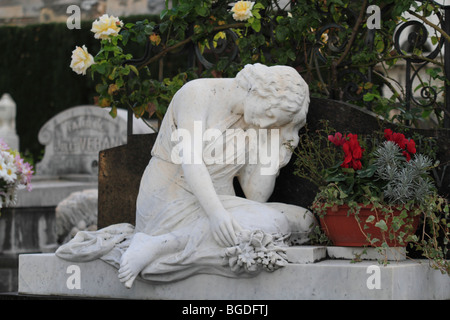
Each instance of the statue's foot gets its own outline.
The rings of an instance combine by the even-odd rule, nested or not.
[[[125,252],[122,256],[120,264],[119,272],[118,276],[120,281],[123,282],[126,288],[131,288],[136,278],[139,274],[151,260],[151,248],[152,246],[151,237],[143,233],[136,233],[133,237],[132,241],[129,248]]]

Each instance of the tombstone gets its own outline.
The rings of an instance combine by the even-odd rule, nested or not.
[[[82,175],[96,177],[98,173],[98,156],[100,151],[121,145],[126,144],[127,140],[127,129],[126,110],[120,109],[116,118],[112,118],[106,109],[88,105],[74,107],[61,112],[46,122],[42,127],[38,135],[39,142],[45,146],[45,153],[41,162],[37,163],[36,173],[40,175],[53,176]],[[134,133],[138,134],[154,132],[140,120],[135,119],[134,128]]]
[[[19,296],[29,294],[103,298],[144,299],[158,300],[163,299],[199,300],[210,299],[226,300],[241,299],[280,299],[284,300],[315,299],[450,299],[450,283],[447,275],[441,275],[439,271],[429,269],[427,261],[418,262],[406,260],[399,261],[395,258],[384,267],[376,261],[379,257],[353,264],[347,254],[344,258],[341,253],[329,251],[332,247],[318,246],[304,246],[288,252],[289,265],[269,275],[263,274],[256,278],[244,279],[230,279],[213,275],[198,275],[179,282],[153,285],[139,280],[134,288],[127,289],[116,279],[118,271],[101,261],[81,262],[76,263],[62,260],[53,254],[29,255],[22,255],[19,263],[20,271]],[[134,221],[134,203],[138,193],[139,180],[150,157],[149,153],[141,150],[150,150],[155,140],[155,134],[132,136],[128,144],[102,151],[100,156],[99,189],[99,227],[118,223]],[[314,123],[318,119],[330,119],[336,129],[363,132],[368,132],[377,127],[378,122],[371,114],[348,104],[326,99],[312,98],[308,115],[308,123]],[[271,200],[307,206],[312,200],[313,192],[301,196],[304,181],[292,174],[293,166],[292,162],[281,171]],[[441,148],[439,159],[448,159],[449,153],[450,130],[434,130],[436,131],[419,130],[423,135],[435,137]],[[76,265],[79,269],[82,281],[78,290],[64,285],[73,274],[66,271],[70,267]],[[441,191],[445,193],[449,190],[450,175],[443,169],[441,173]],[[368,286],[370,280],[378,276],[382,287],[374,289]],[[309,128],[314,131],[314,125]],[[294,252],[301,248],[301,252]]]
[[[13,150],[19,150],[19,138],[16,132],[16,104],[12,98],[8,93],[4,93],[0,100],[0,136],[9,146]]]

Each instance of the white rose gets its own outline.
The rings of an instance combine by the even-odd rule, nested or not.
[[[97,39],[108,39],[112,36],[117,36],[123,25],[123,22],[116,17],[105,14],[98,19],[94,21],[92,25],[91,32],[95,33],[94,37]]]
[[[233,12],[233,18],[237,21],[245,21],[249,19],[249,18],[253,16],[251,10],[256,2],[246,1],[240,1],[236,3],[235,3],[232,9],[231,8],[231,12]]]
[[[75,73],[84,75],[86,74],[86,70],[93,64],[94,64],[94,59],[92,55],[88,53],[88,51],[84,44],[82,47],[77,46],[75,50],[72,51],[72,55],[71,58],[72,58],[70,66]]]

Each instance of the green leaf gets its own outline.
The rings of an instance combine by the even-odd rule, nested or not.
[[[378,168],[374,165],[371,165],[364,169],[357,171],[358,176],[361,178],[369,178],[373,176],[377,169]]]
[[[378,221],[375,225],[375,226],[379,228],[383,231],[387,231],[388,229],[388,228],[385,221],[383,220]]]
[[[116,84],[118,88],[120,88],[124,85],[124,81],[122,77],[120,77],[116,79],[115,84]]]
[[[363,97],[363,100],[367,102],[372,101],[374,100],[375,96],[375,94],[368,92],[370,93],[366,93]]]
[[[342,168],[342,172],[346,173],[350,175],[351,175],[356,171],[352,168]]]
[[[436,79],[439,75],[440,74],[442,73],[442,69],[438,67],[434,68],[428,68],[424,71],[428,74],[434,79]]]
[[[296,59],[296,55],[294,51],[290,49],[286,52],[286,53],[289,59],[293,61],[297,60]]]
[[[205,7],[196,7],[196,9],[195,10],[197,14],[203,17],[207,16],[209,12],[207,8]]]
[[[130,73],[130,69],[131,69],[130,65],[126,65],[122,70],[121,74],[122,73],[124,75],[128,75]]]
[[[432,36],[431,39],[433,45],[435,45],[439,42],[439,38],[435,36]]]
[[[101,94],[107,92],[108,86],[108,84],[97,84],[95,87],[97,93]]]
[[[346,180],[346,176],[344,174],[340,173],[334,175],[330,175],[325,178],[326,182],[339,182],[344,181]]]
[[[138,76],[139,76],[139,72],[137,68],[133,65],[128,65],[133,72]]]
[[[166,16],[169,11],[168,9],[163,9],[160,14],[160,18],[161,20]]]
[[[261,29],[261,24],[260,20],[256,19],[255,18],[251,25],[252,29],[256,31],[257,32],[259,32]]]
[[[116,118],[117,114],[117,107],[113,106],[112,106],[110,111],[109,114],[110,114],[112,118]]]
[[[289,28],[285,26],[280,26],[280,25],[276,28],[275,35],[277,40],[281,42],[282,41],[286,40],[286,39],[289,34]]]
[[[153,33],[154,27],[151,25],[146,25],[144,29],[144,33],[147,35],[151,35]]]
[[[374,221],[375,220],[375,216],[371,215],[366,219],[367,224],[368,223],[370,223]]]
[[[340,189],[339,194],[340,199],[344,199],[348,197],[348,194],[341,190]]]
[[[114,67],[114,68],[111,73],[108,77],[110,80],[114,80],[115,76],[116,76],[117,68],[118,67]]]

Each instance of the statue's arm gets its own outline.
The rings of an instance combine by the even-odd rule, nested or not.
[[[202,157],[202,148],[187,148],[188,150],[183,149],[182,164],[181,164],[185,180],[209,219],[213,235],[216,241],[225,247],[233,246],[237,244],[236,233],[240,228],[229,213],[224,207],[219,198],[215,190],[211,177]],[[197,89],[188,87],[189,90],[185,90],[178,95],[176,100],[173,101],[174,112],[177,122],[178,129],[184,129],[191,133],[193,139],[195,132],[194,125],[205,127],[208,109],[206,106],[207,101],[202,100],[201,95],[196,95]]]
[[[248,199],[260,202],[267,202],[274,190],[277,173],[270,175],[261,175],[261,165],[257,164],[248,164],[241,169],[238,176],[238,180],[243,191],[247,199]]]
[[[259,135],[257,154],[258,152],[258,159],[257,163],[248,163],[240,169],[238,176],[238,180],[243,191],[247,199],[248,199],[260,202],[267,202],[274,190],[276,179],[279,173],[281,164],[280,160],[285,157],[280,157],[283,153],[285,146],[284,147],[280,141],[279,132],[278,130],[273,132],[269,130],[266,139]]]
[[[291,148],[297,146],[298,142],[298,131],[303,124],[297,124],[294,126],[287,126],[283,127],[278,131],[270,131],[265,144],[258,144],[258,163],[254,164],[247,164],[241,168],[238,174],[238,180],[245,195],[249,199],[261,202],[267,202],[274,190],[276,179],[278,176],[281,168],[285,166],[290,160],[292,156]],[[291,147],[287,148],[286,144],[288,143]],[[267,148],[267,150],[261,149],[262,148]]]

